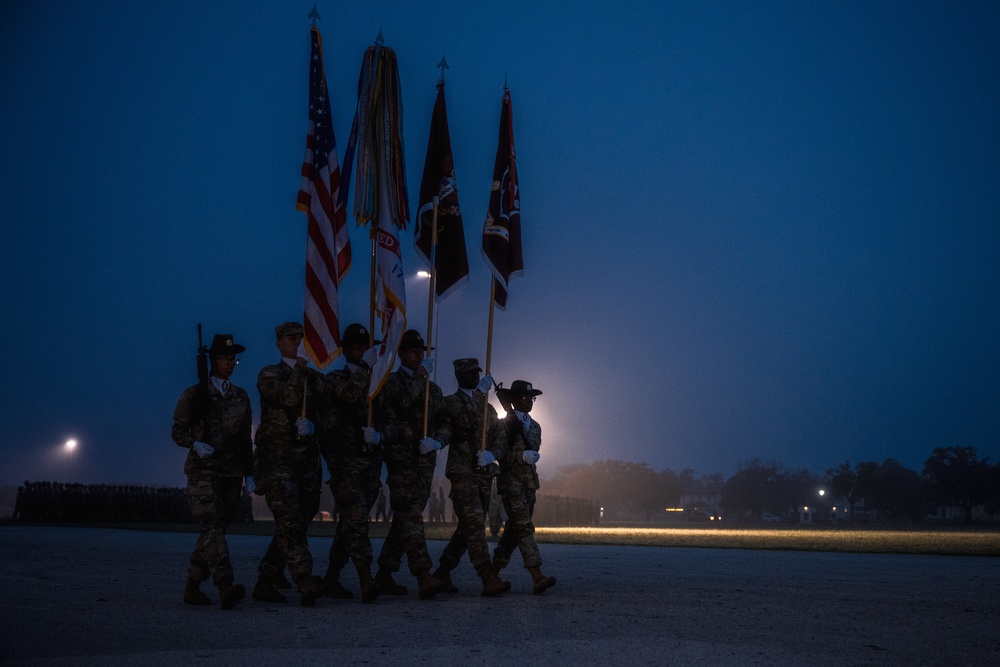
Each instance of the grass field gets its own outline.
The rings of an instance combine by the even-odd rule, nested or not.
[[[582,544],[605,545],[832,552],[944,555],[1000,557],[1000,530],[996,527],[970,528],[876,529],[813,527],[752,527],[731,528],[647,527],[537,527],[536,539],[541,543]],[[101,527],[114,528],[197,532],[196,524],[127,524]],[[233,524],[229,532],[239,534],[271,535],[273,531],[273,522],[258,521],[251,524]],[[428,540],[448,540],[456,524],[427,523],[424,530]],[[312,522],[310,537],[332,537],[335,527],[335,522]],[[388,529],[387,523],[371,523],[370,537],[383,539]]]

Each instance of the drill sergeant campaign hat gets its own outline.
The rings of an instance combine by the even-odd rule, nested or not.
[[[378,344],[382,341],[376,340],[372,342],[369,332],[362,324],[354,323],[347,326],[344,331],[341,341],[343,347],[354,345],[360,345],[367,347],[371,344]]]
[[[209,352],[210,356],[214,357],[222,355],[233,355],[241,353],[245,351],[245,347],[234,342],[232,334],[216,334],[213,338]]]
[[[300,335],[304,335],[304,329],[303,325],[297,322],[286,322],[276,326],[275,328],[276,338],[280,338],[283,336]]]
[[[478,358],[461,358],[454,360],[455,373],[461,373],[475,371],[483,371],[479,366]]]
[[[413,329],[411,329],[404,332],[399,345],[399,350],[405,350],[415,348],[427,349],[426,343],[419,332]],[[431,351],[435,348],[431,347]]]
[[[514,380],[511,384],[508,390],[510,394],[528,396],[534,397],[542,394],[544,392],[533,388],[530,382],[522,380]]]

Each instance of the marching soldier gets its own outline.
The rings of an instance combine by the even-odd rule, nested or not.
[[[506,438],[495,409],[487,402],[487,394],[492,385],[492,377],[480,378],[481,369],[476,358],[462,358],[454,361],[458,390],[444,399],[447,426],[442,441],[450,444],[445,475],[451,480],[451,497],[458,525],[439,560],[439,566],[432,576],[445,582],[449,591],[457,591],[451,580],[450,571],[456,567],[466,550],[475,569],[483,583],[482,595],[491,597],[510,590],[510,583],[500,579],[492,567],[485,532],[485,525],[489,504],[492,478],[497,472],[496,460],[505,455]],[[484,405],[487,411],[487,449],[480,451],[483,423]]]
[[[394,581],[392,575],[399,570],[404,552],[411,572],[417,579],[420,599],[428,599],[447,588],[446,584],[432,577],[429,571],[433,564],[426,545],[422,513],[430,497],[437,452],[442,446],[446,436],[443,423],[443,397],[440,388],[428,379],[428,369],[422,365],[426,344],[418,331],[410,329],[403,333],[399,347],[400,368],[390,375],[380,395],[380,428],[384,436],[384,459],[388,472],[387,481],[392,512],[392,523],[379,556],[379,569],[375,579],[385,593],[405,595],[406,589]]]
[[[188,480],[185,492],[191,511],[201,528],[197,544],[191,556],[183,598],[185,604],[208,605],[212,602],[200,589],[200,584],[211,576],[219,591],[221,608],[232,609],[245,595],[245,586],[235,583],[226,536],[226,532],[236,513],[244,484],[250,494],[255,489],[252,475],[253,449],[251,437],[251,404],[246,391],[230,382],[230,378],[238,362],[236,355],[246,349],[235,343],[231,334],[216,334],[208,351],[211,369],[208,381],[188,388],[181,395],[174,411],[172,437],[176,444],[189,450],[183,469]]]
[[[502,404],[511,408],[504,420],[508,446],[500,462],[500,472],[497,479],[497,488],[508,516],[504,531],[494,551],[492,563],[497,573],[507,566],[514,549],[519,548],[524,561],[524,566],[532,576],[535,594],[539,594],[556,584],[556,578],[541,574],[542,559],[534,536],[535,529],[532,520],[539,480],[536,469],[541,439],[541,426],[529,416],[535,400],[543,392],[533,388],[530,382],[515,379],[508,390],[498,388],[497,392]]]
[[[318,444],[312,415],[323,391],[324,376],[306,366],[308,361],[296,354],[303,337],[303,326],[296,322],[287,322],[275,328],[276,344],[282,358],[278,364],[266,366],[260,371],[257,382],[261,403],[261,420],[257,433],[257,479],[274,517],[275,533],[258,568],[259,578],[253,592],[254,599],[270,602],[284,602],[286,597],[275,588],[287,563],[289,572],[300,593],[302,606],[312,606],[321,592],[321,585],[312,577],[313,561],[307,542],[307,529],[319,506],[321,475]]]
[[[330,551],[328,570],[323,580],[323,594],[336,598],[350,598],[354,595],[339,582],[340,573],[349,560],[353,561],[359,576],[363,602],[373,602],[381,592],[371,574],[373,552],[368,533],[370,512],[379,494],[382,463],[381,435],[372,427],[368,427],[368,394],[372,365],[376,362],[377,348],[368,348],[371,342],[368,330],[360,324],[351,324],[343,331],[342,344],[345,366],[327,374],[323,408],[324,428],[323,454],[331,475],[330,485],[338,510],[338,523]]]

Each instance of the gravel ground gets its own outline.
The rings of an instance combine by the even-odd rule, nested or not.
[[[513,590],[500,598],[481,598],[478,580],[467,561],[453,574],[460,593],[423,601],[416,598],[414,579],[405,573],[396,579],[412,589],[408,597],[383,597],[373,604],[321,598],[314,608],[244,601],[232,611],[183,605],[181,598],[187,560],[196,538],[191,534],[102,529],[0,526],[0,665],[131,665],[392,664],[471,665],[511,661],[519,665],[669,664],[674,665],[1000,665],[1000,558],[984,558],[542,544],[546,572],[558,577],[558,585],[542,595],[532,595],[529,575],[518,565],[505,571]],[[252,588],[257,560],[266,548],[267,537],[235,534],[229,538],[238,580]],[[325,567],[329,538],[311,540],[320,572]],[[431,554],[439,555],[444,543],[430,542]],[[354,573],[342,580],[357,592]],[[216,590],[202,586],[216,600]]]

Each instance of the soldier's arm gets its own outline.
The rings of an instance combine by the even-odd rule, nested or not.
[[[296,365],[289,376],[284,380],[282,380],[276,367],[266,367],[262,369],[258,377],[257,386],[263,400],[287,408],[293,408],[301,404],[303,390],[307,376],[308,369],[303,366]]]
[[[188,449],[192,448],[194,443],[198,438],[195,433],[190,424],[191,414],[191,404],[192,396],[190,390],[185,390],[181,395],[177,402],[173,416],[173,424],[171,432],[172,438],[177,445]]]
[[[430,423],[428,429],[428,434],[435,439],[442,443],[442,447],[447,446],[450,441],[450,424],[448,419],[447,412],[441,390],[436,385],[431,384],[431,393],[430,408],[428,418]]]
[[[509,441],[509,435],[507,426],[504,420],[500,420],[493,406],[489,404],[487,417],[489,426],[488,430],[487,447],[491,450],[498,461],[504,461],[510,448]]]
[[[401,436],[402,425],[399,407],[402,387],[395,373],[389,376],[382,390],[377,396],[373,407],[375,428],[383,435],[382,445],[387,448],[396,444]]]
[[[244,391],[242,397],[243,409],[242,416],[237,429],[237,442],[240,454],[240,463],[244,478],[245,477],[253,474],[254,461],[253,458],[253,445],[251,432],[252,426],[252,409],[249,397]]]
[[[328,381],[332,394],[342,402],[352,405],[357,405],[366,401],[368,386],[371,374],[370,369],[359,366],[357,370],[347,378],[341,377],[330,377]]]

